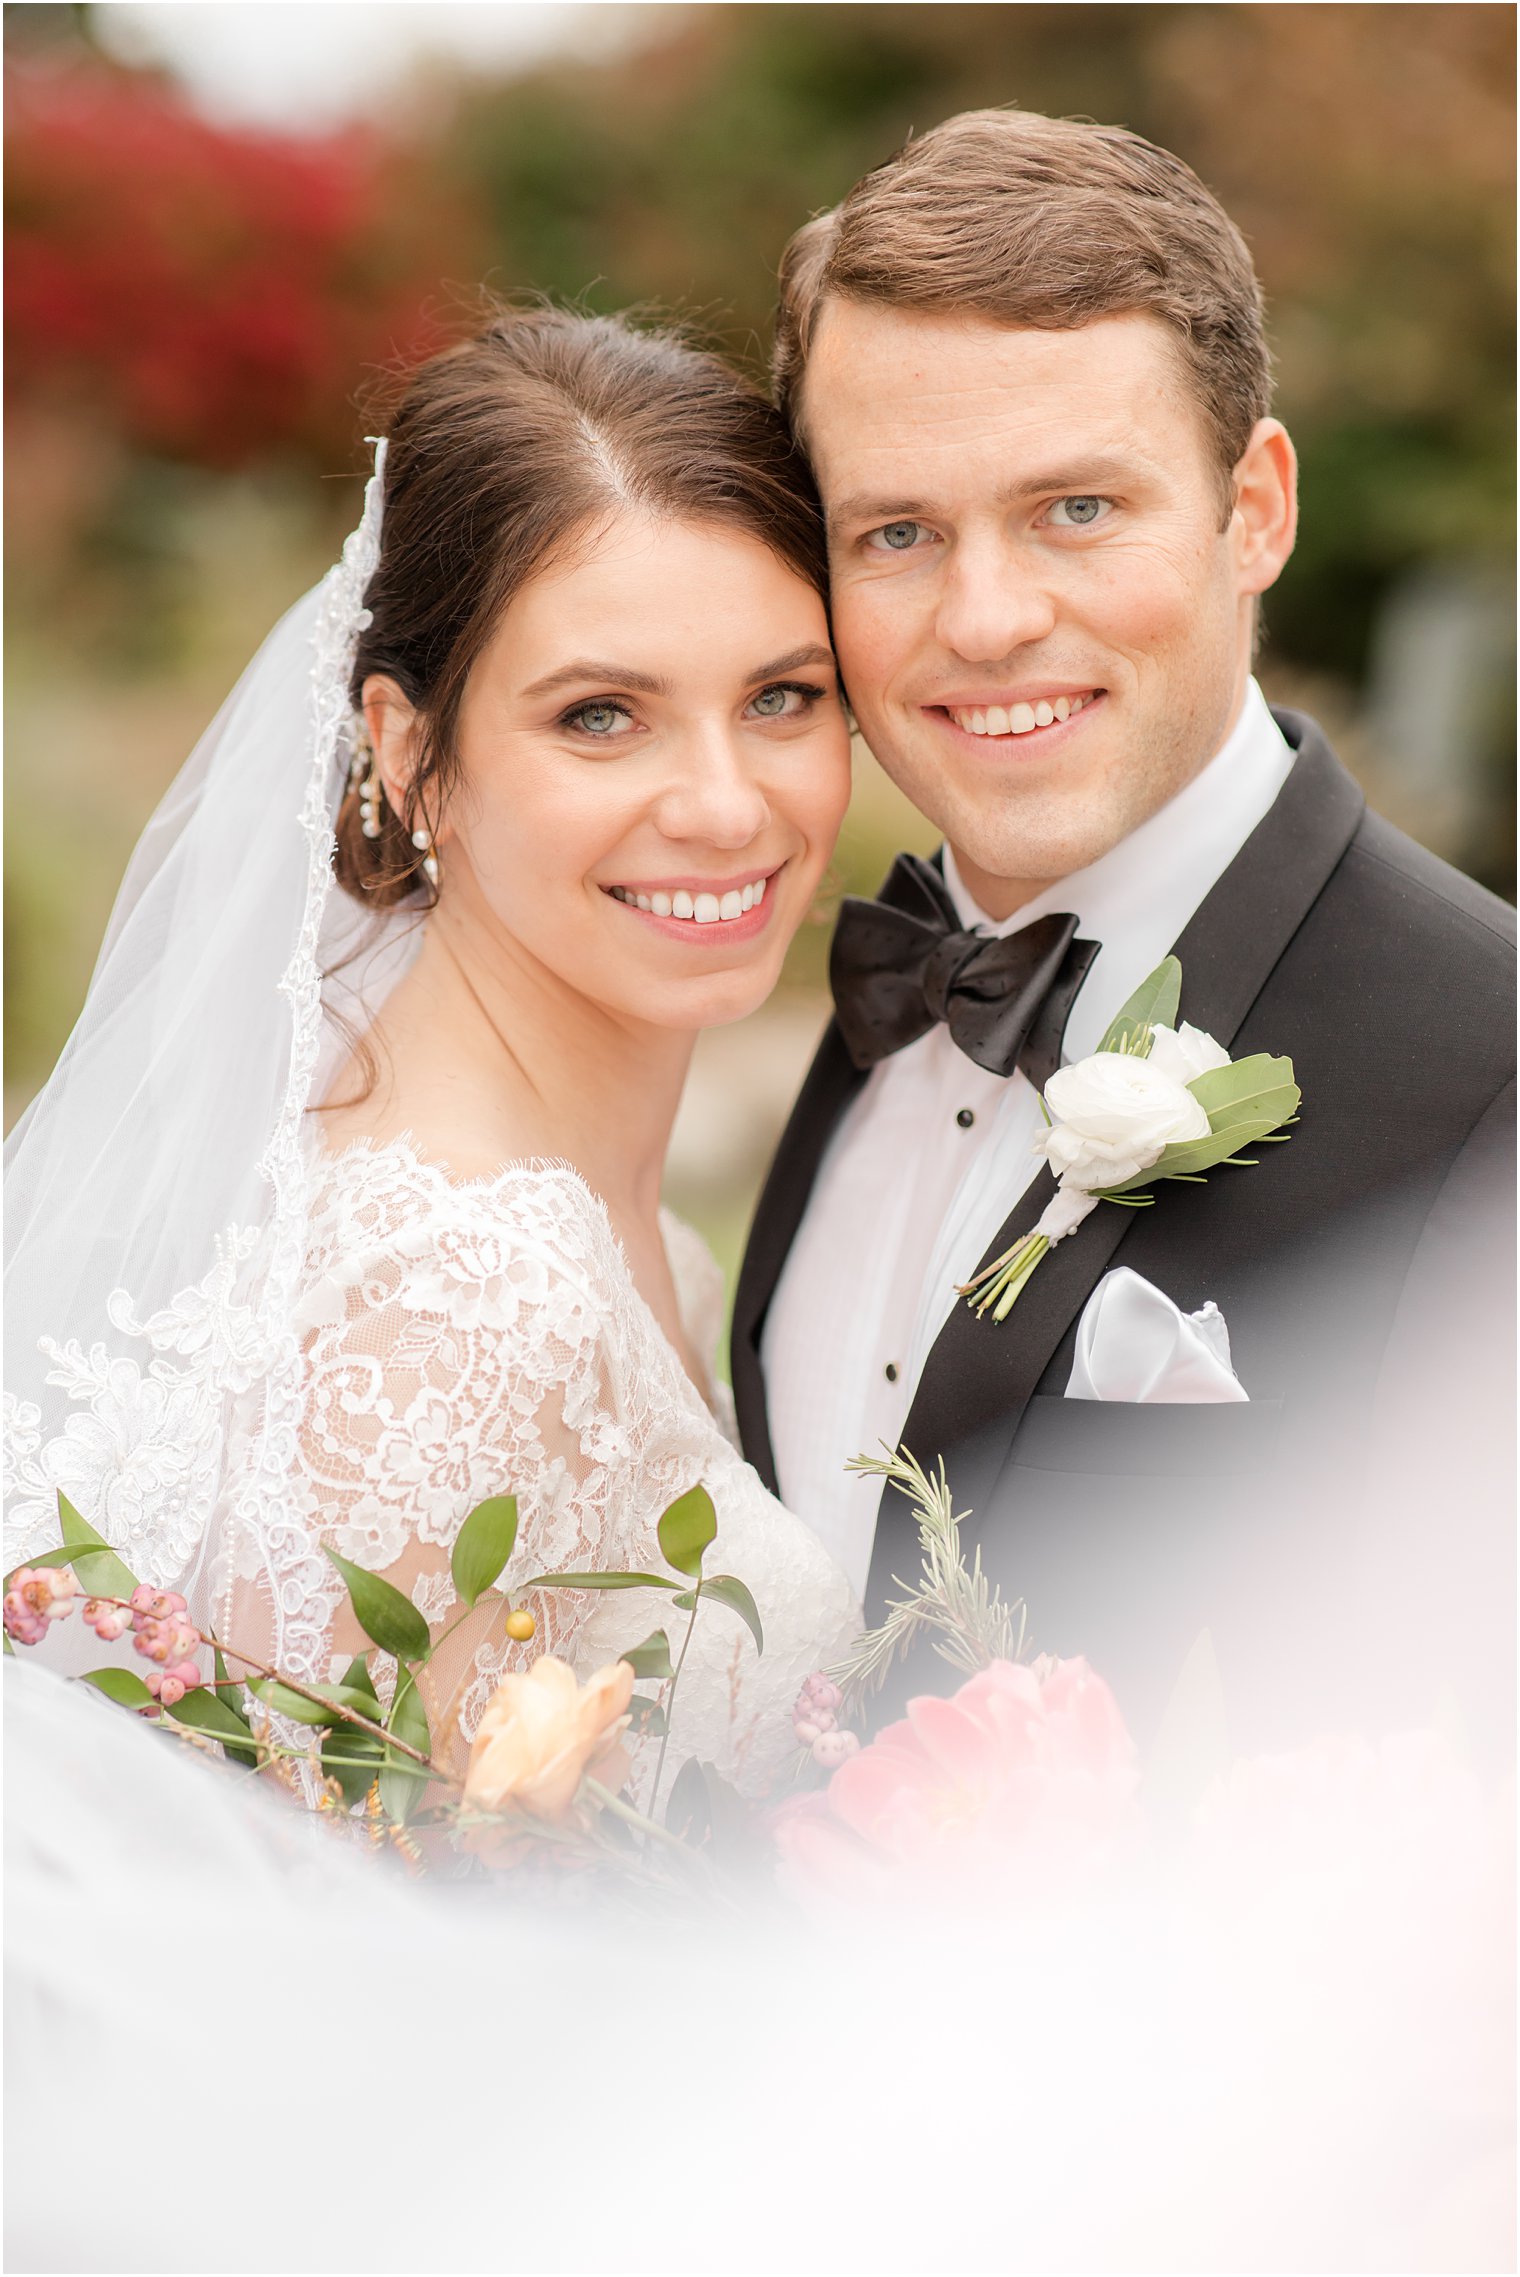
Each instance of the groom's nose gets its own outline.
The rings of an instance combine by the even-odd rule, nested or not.
[[[940,576],[934,630],[941,646],[966,661],[983,665],[1000,662],[1022,647],[1048,637],[1058,620],[1054,598],[1016,547],[990,535],[971,540],[961,539],[950,548]]]

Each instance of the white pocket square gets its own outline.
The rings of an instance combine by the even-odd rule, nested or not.
[[[1128,1267],[1110,1271],[1092,1293],[1079,1322],[1075,1358],[1066,1398],[1137,1403],[1215,1403],[1248,1401],[1248,1395],[1231,1367],[1228,1329],[1217,1305],[1210,1301],[1194,1314],[1183,1314],[1170,1298]]]

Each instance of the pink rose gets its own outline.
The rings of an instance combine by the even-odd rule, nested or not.
[[[905,1716],[840,1765],[825,1790],[782,1807],[774,1826],[785,1878],[804,1900],[933,1899],[1040,1907],[1091,1887],[1136,1853],[1142,1836],[1135,1751],[1111,1694],[1083,1660],[1024,1665],[999,1660],[970,1678],[951,1699],[913,1699]]]

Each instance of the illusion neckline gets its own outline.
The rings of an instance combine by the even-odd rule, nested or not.
[[[328,1179],[357,1162],[396,1158],[449,1192],[478,1198],[494,1196],[510,1183],[559,1181],[572,1187],[589,1207],[611,1247],[628,1291],[682,1383],[697,1400],[706,1418],[725,1436],[715,1397],[716,1375],[706,1388],[696,1379],[639,1286],[605,1200],[568,1157],[526,1156],[503,1163],[495,1171],[456,1176],[443,1161],[422,1151],[413,1133],[407,1129],[386,1140],[361,1135],[335,1152],[314,1139],[312,1167],[314,1179]],[[662,1201],[659,1211],[662,1241],[679,1301],[680,1287],[669,1239],[670,1226],[696,1233]]]

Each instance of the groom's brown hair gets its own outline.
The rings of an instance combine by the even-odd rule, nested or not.
[[[1103,316],[1146,311],[1170,327],[1207,423],[1226,489],[1255,423],[1270,409],[1271,377],[1260,288],[1245,241],[1213,195],[1181,160],[1128,131],[1008,108],[960,113],[907,144],[858,183],[839,205],[799,228],[783,254],[773,367],[777,400],[799,437],[804,433],[803,382],[820,311],[833,297],[937,314],[962,312],[1012,326],[1070,330]]]

